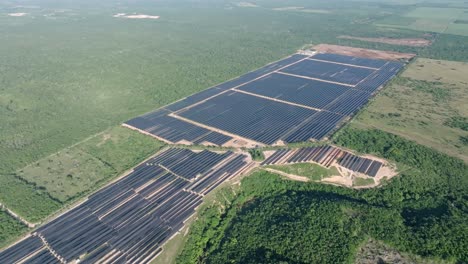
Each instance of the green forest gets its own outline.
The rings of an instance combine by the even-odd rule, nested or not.
[[[2,210],[0,210],[0,247],[4,247],[5,246],[16,239],[18,234],[26,231],[27,227],[17,221],[11,216],[9,214]]]
[[[177,259],[177,263],[353,263],[357,248],[369,238],[384,242],[400,251],[419,255],[427,259],[457,263],[466,263],[468,258],[468,200],[466,194],[468,187],[468,166],[459,160],[391,134],[376,130],[361,130],[346,128],[335,137],[336,144],[366,153],[372,153],[388,159],[407,168],[401,175],[384,184],[380,189],[355,190],[315,183],[302,183],[285,180],[272,173],[261,171],[243,179],[240,189],[228,201],[219,200],[220,204],[210,204],[201,209],[198,221],[194,224],[184,249]],[[233,193],[227,188],[219,192]]]

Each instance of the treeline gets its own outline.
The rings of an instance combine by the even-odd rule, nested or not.
[[[376,154],[401,164],[405,171],[380,188],[359,191],[315,183],[305,183],[283,180],[278,176],[267,172],[258,172],[244,179],[239,190],[230,199],[218,199],[221,205],[209,204],[201,211],[199,221],[195,222],[187,243],[178,259],[178,263],[352,263],[357,247],[369,237],[383,241],[398,250],[417,254],[427,258],[448,260],[457,263],[466,263],[468,259],[468,206],[466,194],[468,183],[468,168],[462,161],[439,153],[434,150],[390,134],[376,130],[357,130],[348,128],[338,134],[335,143],[363,152]]]

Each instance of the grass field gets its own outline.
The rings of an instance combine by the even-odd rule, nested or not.
[[[290,174],[294,175],[307,177],[311,180],[315,181],[319,181],[325,178],[333,176],[340,175],[335,166],[328,169],[316,164],[308,163],[297,163],[299,164],[285,165],[272,165],[267,167]]]
[[[81,143],[33,163],[19,170],[16,176],[7,176],[7,178],[21,186],[30,186],[24,192],[16,195],[15,201],[4,201],[8,207],[28,219],[35,221],[40,220],[57,209],[61,205],[77,199],[101,186],[111,179],[121,174],[161,148],[164,144],[152,138],[123,127],[113,127]],[[33,209],[29,210],[21,210],[25,208],[37,208],[36,199],[28,199],[27,191],[34,193],[42,199],[39,208],[46,207],[44,211],[37,212]],[[24,181],[31,183],[25,185]],[[15,184],[11,188],[17,188]]]
[[[355,178],[353,182],[353,186],[364,186],[371,185],[375,183],[374,179],[370,178]]]
[[[62,202],[66,202],[81,193],[92,188],[104,179],[115,173],[111,167],[91,155],[76,148],[67,149],[39,161],[22,169],[18,175],[22,178],[29,182],[35,183],[37,186],[45,188],[50,195]]]
[[[448,3],[446,8],[430,7],[418,7],[411,10],[403,15],[393,15],[377,21],[377,25],[401,28],[405,28],[420,31],[426,31],[440,33],[444,33],[464,36],[468,36],[468,25],[461,23],[453,23],[458,20],[466,17],[465,9],[461,8],[449,8]]]
[[[468,132],[463,129],[468,117],[468,74],[468,64],[458,62],[424,59],[420,58],[410,65],[406,71],[388,87],[383,90],[367,108],[352,122],[352,126],[369,128],[373,127],[403,136],[416,141],[421,144],[435,148],[450,155],[455,156],[468,162],[468,144],[462,139],[468,136]]]

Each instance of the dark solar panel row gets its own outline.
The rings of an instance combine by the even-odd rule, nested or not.
[[[381,162],[366,158],[360,157],[350,153],[346,152],[345,152],[338,162],[340,166],[342,166],[352,171],[359,172],[367,175],[373,177],[375,177],[379,170],[382,166],[383,165]]]
[[[151,118],[139,117],[133,119],[126,122],[126,124],[130,125],[137,128],[145,131],[151,134],[165,139],[173,143],[176,143],[182,140],[192,141],[207,134],[212,131],[181,120],[165,115],[159,115],[157,116],[152,116]]]
[[[299,163],[310,162],[315,162],[323,166],[328,167],[335,161],[337,161],[339,165],[348,169],[365,174],[372,177],[375,177],[379,170],[383,165],[381,162],[355,155],[332,146],[321,146],[317,147],[310,147],[286,150],[288,149],[277,150],[269,157],[262,162],[261,165],[279,165]]]
[[[229,92],[211,99],[188,110],[178,113],[183,117],[194,121],[239,135],[266,144],[272,144],[281,138],[286,131],[302,122],[317,111],[309,109],[282,103],[266,99],[237,92]]]
[[[223,154],[220,154],[206,150],[204,150],[201,152],[192,154],[189,158],[169,163],[163,162],[160,164],[172,172],[179,176],[190,180],[194,178],[199,174],[203,173],[209,169],[214,165],[226,158],[232,154],[232,152],[227,152]]]
[[[170,113],[170,111],[163,109],[159,109],[148,113],[147,113],[143,115],[132,119],[126,122],[125,123],[125,124],[130,125],[142,130],[145,130],[153,126],[158,122],[159,118],[163,117]]]
[[[384,85],[389,81],[404,67],[404,63],[394,62],[388,62],[379,70],[369,76],[363,81],[356,86],[356,89],[360,89],[365,91],[372,92],[376,91],[380,87]]]
[[[216,169],[212,169],[209,173],[208,171],[205,176],[201,179],[190,185],[187,189],[198,193],[205,194],[212,190],[227,179],[231,178],[235,176],[244,168],[249,164],[245,161],[245,157],[242,155],[236,155],[233,159],[226,163]]]
[[[315,59],[323,60],[333,62],[348,64],[360,66],[376,68],[380,68],[384,65],[385,65],[387,61],[375,59],[361,58],[350,56],[336,54],[326,53],[319,53],[311,57]]]
[[[184,225],[184,221],[193,214],[195,209],[202,201],[202,195],[207,193],[229,176],[235,175],[246,166],[245,155],[226,152],[221,154],[205,150],[197,153],[187,149],[168,149],[135,168],[133,172],[89,197],[88,200],[50,222],[37,229],[35,235],[24,240],[0,253],[0,259],[8,260],[0,263],[14,263],[45,247],[38,236],[42,236],[51,249],[67,262],[75,260],[84,255],[89,254],[82,262],[93,263],[104,259],[112,263],[148,263],[160,250],[161,245]],[[40,252],[31,259],[31,263],[48,263],[53,256],[48,252]],[[180,174],[176,175],[163,168],[162,163]],[[201,187],[199,191],[194,186]],[[188,181],[189,177],[194,182]],[[189,191],[184,190],[190,187]]]
[[[349,116],[355,113],[365,105],[370,100],[371,94],[367,92],[354,89],[350,89],[324,108],[326,110],[330,112],[336,113]]]
[[[397,62],[375,60],[332,54],[316,54],[315,58],[332,62],[310,60],[305,55],[295,55],[247,74],[220,86],[214,87],[175,103],[171,110],[177,110],[207,98],[223,90],[246,83],[236,89],[250,94],[233,91],[226,92],[187,109],[177,112],[177,115],[201,124],[221,130],[268,145],[274,144],[280,140],[287,142],[298,142],[312,139],[319,140],[333,132],[344,118],[340,116],[352,116],[368,102],[373,92],[397,74],[404,64]],[[161,109],[128,121],[127,124],[174,143],[185,143],[222,145],[233,139],[228,136],[170,116],[168,110]],[[320,81],[273,72],[283,67],[281,71],[326,80]],[[370,69],[337,64],[342,63],[364,66],[381,67],[377,71]],[[358,84],[355,88],[325,81],[332,81],[350,84]],[[326,110],[319,113],[309,108]],[[251,81],[265,74],[269,74],[257,80]],[[294,62],[292,66],[284,67]]]
[[[308,57],[309,56],[299,54],[295,54],[291,56],[279,61],[269,64],[266,66],[256,70],[243,75],[239,77],[234,79],[215,86],[216,87],[225,90],[233,88],[255,79],[261,76],[277,70],[288,65],[299,61]]]
[[[237,89],[272,98],[312,107],[321,109],[350,89],[350,87],[329,83],[297,77],[275,73],[273,73],[260,79],[240,87]]]
[[[331,63],[306,59],[305,60],[281,70],[281,72],[302,76],[320,79],[322,80],[341,83],[351,85],[356,85],[367,77],[375,71],[375,70]]]
[[[35,255],[23,262],[21,263],[26,264],[57,264],[62,263],[52,255],[50,251],[44,248],[44,249],[39,252]],[[8,262],[2,262],[5,263],[10,263]]]
[[[321,111],[312,116],[294,129],[293,132],[289,133],[284,139],[284,141],[290,143],[301,142],[306,141],[311,139],[318,140],[322,140],[326,136],[336,129],[345,116],[340,115],[333,113],[325,111]]]
[[[200,92],[192,95],[184,99],[164,107],[164,108],[169,110],[172,111],[177,111],[183,108],[193,104],[195,103],[206,99],[222,92],[224,91],[220,88],[214,87],[211,88],[207,89]]]
[[[279,160],[283,158],[289,151],[290,150],[283,149],[275,151],[270,157],[269,157],[262,162],[261,165],[268,165],[277,164]]]
[[[213,131],[199,138],[192,143],[196,144],[200,144],[204,142],[208,142],[220,146],[233,139],[232,138],[232,137]]]
[[[315,162],[323,166],[328,167],[333,163],[341,153],[341,150],[332,146],[320,146],[318,147],[310,147],[288,150],[278,150],[267,159],[263,161],[261,165],[278,165],[298,163],[311,162]]]
[[[14,263],[19,261],[35,253],[39,250],[44,247],[44,246],[39,237],[31,236],[9,248],[5,249],[4,251],[0,252],[0,263]]]
[[[269,73],[279,69],[287,65],[291,64],[300,60],[309,57],[305,55],[295,54],[294,55],[273,63],[267,65],[261,68],[248,73],[232,80],[226,82],[207,89],[171,104],[163,107],[171,111],[176,111],[200,101],[204,100],[210,97],[220,93],[228,89],[235,87]]]

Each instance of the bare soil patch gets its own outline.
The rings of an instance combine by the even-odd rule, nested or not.
[[[432,45],[432,41],[427,39],[421,38],[399,38],[401,39],[393,38],[388,38],[384,37],[374,38],[356,37],[344,35],[340,36],[337,37],[341,39],[346,39],[363,41],[381,43],[389,44],[394,45],[408,46],[417,47],[424,47]]]
[[[304,7],[298,6],[285,6],[287,7],[283,7],[273,8],[273,10],[278,11],[296,11],[308,13],[327,14],[332,13],[328,10],[320,9],[309,9]]]
[[[295,181],[307,182],[312,181],[309,178],[302,176],[295,175],[287,173],[281,171],[268,168],[265,168],[265,170],[270,172],[275,173],[288,178]]]
[[[411,264],[415,263],[424,264],[449,263],[444,261],[428,259],[424,259],[419,256],[401,252],[382,242],[373,239],[369,239],[357,252],[354,263],[359,264],[391,263],[402,264]]]
[[[9,13],[8,16],[16,17],[20,17],[25,16],[29,13]]]
[[[259,6],[253,3],[247,2],[239,2],[235,4],[237,5],[235,6],[242,7],[257,7]]]
[[[339,185],[344,186],[351,188],[353,186],[353,182],[352,177],[338,176],[334,176],[326,178],[325,178],[320,182],[327,183],[335,184]]]
[[[114,15],[113,16],[113,17],[120,18],[137,19],[158,19],[161,17],[159,16],[150,15],[142,14],[133,14],[119,13]]]
[[[335,45],[325,44],[320,44],[313,47],[316,51],[324,53],[332,53],[350,56],[361,57],[366,58],[388,60],[409,60],[417,55],[416,54],[408,53],[402,53],[390,51],[373,50],[369,49],[357,48],[352,47]]]

